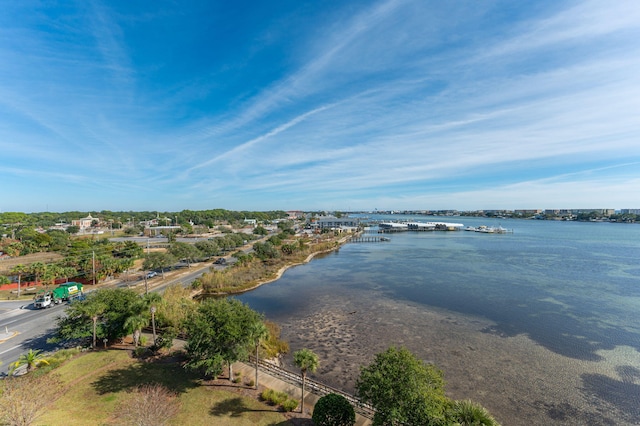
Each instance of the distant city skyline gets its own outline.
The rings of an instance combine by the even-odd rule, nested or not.
[[[636,208],[640,195],[640,11],[637,1],[606,2],[562,0],[553,2],[392,0],[299,2],[210,1],[137,3],[99,0],[75,3],[4,2],[0,25],[0,211],[37,212],[95,211],[268,210],[473,210],[579,208]]]

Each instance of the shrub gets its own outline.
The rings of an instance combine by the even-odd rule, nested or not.
[[[265,389],[261,394],[261,398],[266,401],[274,405],[280,405],[284,403],[288,399],[288,395],[286,393],[282,392],[275,391],[271,389]]]
[[[281,405],[284,411],[289,412],[290,412],[296,409],[298,405],[298,401],[295,399],[288,399],[281,404]]]
[[[141,357],[145,356],[148,350],[148,348],[144,347],[138,347],[134,349],[133,354],[136,357]]]
[[[448,414],[451,419],[452,420],[463,426],[499,426],[499,424],[487,410],[481,405],[470,400],[464,400],[460,401],[455,401],[452,408]]]
[[[341,395],[335,394],[328,394],[328,395],[321,397],[315,405],[312,417],[314,424],[318,426],[352,426],[355,424],[356,418],[354,409],[347,399]]]

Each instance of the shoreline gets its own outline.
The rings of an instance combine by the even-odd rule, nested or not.
[[[347,242],[350,236],[346,236],[336,241],[336,246],[332,248],[311,253],[303,260],[299,262],[289,263],[284,265],[277,270],[274,277],[259,280],[255,285],[249,288],[233,292],[203,293],[203,289],[198,289],[192,293],[192,298],[200,296],[229,296],[243,294],[256,289],[262,286],[279,280],[286,271],[290,268],[308,263],[316,256],[322,254],[329,253],[338,249]]]

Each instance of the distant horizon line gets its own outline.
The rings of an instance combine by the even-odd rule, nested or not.
[[[185,209],[172,211],[170,210],[162,211],[157,209],[151,210],[84,210],[50,211],[27,212],[19,211],[0,211],[0,215],[5,214],[41,214],[45,213],[62,214],[75,212],[80,213],[94,213],[101,214],[102,212],[115,213],[132,213],[155,212],[159,214],[168,213],[180,213],[186,210],[195,212],[199,211],[224,210],[235,212],[272,212],[276,211],[291,212],[323,212],[356,213],[430,213],[457,213],[490,212],[502,212],[506,213],[519,212],[545,212],[549,211],[564,212],[623,212],[621,213],[630,212],[640,213],[640,208],[541,208],[519,209],[500,208],[480,209],[351,209],[347,210],[335,209],[273,209],[263,210],[241,209],[231,209],[216,207],[218,208],[203,209],[199,210]]]

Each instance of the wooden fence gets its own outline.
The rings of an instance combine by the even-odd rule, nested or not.
[[[308,391],[321,397],[333,393],[343,396],[351,403],[357,413],[366,418],[372,419],[375,412],[372,406],[361,401],[353,395],[308,378],[305,381],[305,386]],[[302,378],[300,374],[291,372],[274,364],[259,360],[258,364],[259,370],[286,382],[298,386],[302,386]],[[250,357],[250,363],[255,364],[255,357]]]

